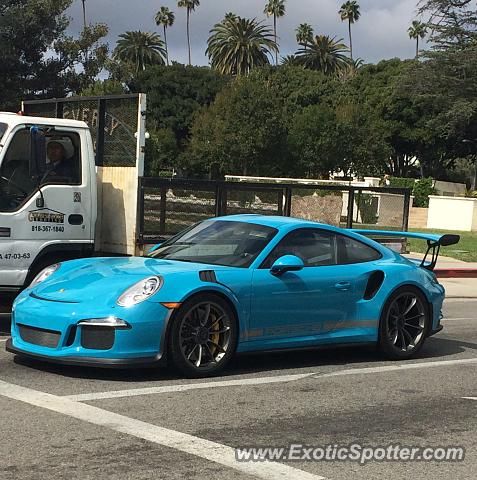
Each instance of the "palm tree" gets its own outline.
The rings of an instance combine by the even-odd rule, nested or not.
[[[299,25],[299,27],[295,30],[296,34],[296,37],[297,43],[302,44],[310,43],[313,41],[313,37],[314,31],[312,26],[307,23],[303,23]]]
[[[419,38],[424,39],[427,33],[427,27],[424,23],[414,20],[408,30],[409,38],[416,40],[416,59],[420,58],[419,57]]]
[[[84,29],[86,30],[87,26],[86,13],[86,6],[85,4],[86,0],[82,0],[82,4],[83,16]]]
[[[302,64],[298,58],[294,55],[286,55],[288,56],[282,58],[281,63],[282,66],[292,67],[299,66],[297,67],[302,66]]]
[[[265,7],[264,12],[268,17],[273,16],[274,20],[274,33],[275,43],[278,47],[277,32],[277,19],[283,17],[286,13],[285,0],[269,0]],[[275,64],[278,65],[278,48],[275,53]]]
[[[312,42],[300,44],[302,48],[296,53],[297,60],[306,68],[321,71],[326,74],[335,74],[345,68],[349,65],[349,59],[346,55],[348,49],[346,45],[342,43],[343,39],[337,40],[325,35],[317,35]]]
[[[352,42],[351,25],[357,22],[361,15],[360,11],[360,7],[356,0],[349,0],[343,3],[339,12],[342,21],[347,20],[349,29],[350,51],[350,58],[353,59],[353,49]]]
[[[159,26],[163,26],[166,55],[166,60],[168,66],[169,64],[168,44],[167,39],[167,28],[172,27],[174,23],[175,19],[175,14],[167,7],[162,6],[157,13],[155,17],[156,24]]]
[[[128,31],[120,35],[113,56],[115,59],[126,63],[130,63],[134,65],[136,74],[146,69],[148,65],[160,64],[164,66],[165,62],[166,52],[163,41],[159,35],[151,32],[133,31]]]
[[[190,15],[193,10],[194,12],[196,7],[200,6],[200,0],[178,0],[178,8],[187,8],[187,33],[188,49],[189,61],[189,65],[191,65],[191,53],[190,30]]]
[[[222,74],[241,75],[248,74],[252,68],[265,65],[270,63],[268,56],[277,51],[278,47],[274,40],[272,31],[266,26],[254,19],[246,19],[238,16],[236,20],[223,21],[215,25],[208,40],[208,46],[206,52],[211,62],[212,67],[216,69]]]
[[[227,12],[229,13],[226,13],[223,21],[226,22],[230,21],[234,21],[238,20],[239,16],[232,12]]]

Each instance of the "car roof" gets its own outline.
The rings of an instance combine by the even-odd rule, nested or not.
[[[330,225],[307,220],[292,217],[276,216],[271,216],[255,214],[241,214],[237,215],[232,215],[210,219],[211,220],[235,221],[238,222],[252,223],[275,228],[288,227],[298,227],[302,226],[307,227],[320,227],[329,229],[333,229],[337,228]]]

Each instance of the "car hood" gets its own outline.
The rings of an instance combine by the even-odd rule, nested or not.
[[[119,295],[140,280],[149,276],[156,275],[165,278],[173,274],[189,274],[210,269],[222,269],[227,267],[214,266],[202,264],[171,261],[142,257],[123,257],[119,258],[99,258],[69,262],[62,264],[59,270],[48,279],[32,289],[31,295],[46,300],[69,303],[78,303],[89,302],[98,298],[108,301],[112,300],[116,301]]]

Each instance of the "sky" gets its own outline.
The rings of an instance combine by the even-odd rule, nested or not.
[[[394,57],[411,58],[415,55],[415,43],[408,38],[407,29],[416,15],[417,0],[358,0],[361,7],[361,18],[353,27],[353,42],[354,56],[362,58],[367,64]],[[88,22],[103,22],[109,25],[110,31],[107,41],[113,49],[118,35],[129,30],[156,31],[162,35],[162,29],[155,25],[154,16],[161,6],[167,6],[177,14],[174,26],[168,30],[169,51],[171,59],[183,63],[187,63],[186,22],[186,11],[177,7],[177,0],[86,0]],[[337,12],[344,0],[286,0],[287,15],[278,22],[278,32],[281,57],[297,52],[295,30],[298,25],[305,22],[311,24],[317,33],[344,38],[348,44],[347,22],[342,22]],[[196,65],[207,65],[208,61],[205,52],[210,29],[223,18],[226,12],[233,12],[243,17],[260,19],[272,24],[272,20],[265,17],[263,11],[266,0],[201,0],[201,4],[191,16],[192,62]],[[67,13],[72,20],[68,33],[78,34],[82,27],[82,0],[75,0]]]

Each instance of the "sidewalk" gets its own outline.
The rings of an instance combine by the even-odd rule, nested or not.
[[[446,288],[446,298],[477,298],[477,263],[466,262],[449,257],[439,256],[435,271],[440,283]],[[405,255],[408,258],[423,258],[423,253],[412,253]]]
[[[446,298],[461,298],[470,299],[472,298],[477,299],[477,278],[444,278],[438,280],[444,287],[446,291]]]

